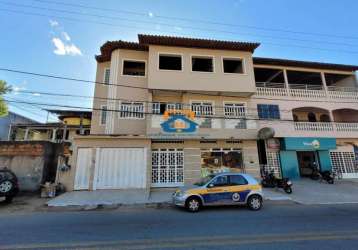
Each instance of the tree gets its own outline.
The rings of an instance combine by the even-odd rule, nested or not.
[[[3,100],[3,95],[11,92],[12,90],[11,86],[8,85],[5,81],[1,80],[0,81],[0,117],[5,116],[8,114],[8,108],[6,103],[4,99]]]

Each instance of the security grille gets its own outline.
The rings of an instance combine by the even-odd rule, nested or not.
[[[153,148],[152,153],[152,187],[168,187],[179,186],[183,184],[184,180],[183,172],[184,166],[184,152],[179,149],[160,149],[154,150]]]
[[[119,112],[120,118],[143,119],[144,117],[144,104],[139,102],[122,102],[120,106],[120,114]]]
[[[340,176],[340,175],[344,178],[358,178],[358,167],[355,160],[355,156],[354,152],[346,152],[332,151],[331,150],[330,155],[333,171]]]
[[[196,116],[212,116],[214,114],[213,107],[212,103],[206,102],[192,102],[191,107],[192,111],[194,112]]]
[[[280,161],[279,152],[266,152],[267,163],[266,165],[262,165],[261,167],[265,173],[269,173],[273,171],[274,175],[278,177],[281,177],[281,170]]]
[[[226,118],[241,118],[245,117],[246,113],[246,110],[244,104],[238,103],[226,103],[224,106],[224,113]]]

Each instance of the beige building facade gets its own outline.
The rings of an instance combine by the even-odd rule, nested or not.
[[[358,93],[353,91],[356,87],[355,66],[305,62],[252,57],[258,43],[235,42],[146,35],[139,35],[139,43],[119,41],[108,42],[101,47],[101,55],[97,56],[97,70],[90,137],[75,137],[71,172],[66,184],[67,189],[76,190],[174,187],[193,183],[208,175],[226,171],[246,172],[260,179],[260,170],[268,166],[281,175],[292,175],[293,171],[285,169],[285,160],[300,162],[300,155],[294,156],[288,142],[283,138],[312,138],[322,144],[322,150],[313,153],[323,158],[332,151],[354,152],[358,129]],[[335,139],[335,148],[324,149],[325,140],[320,138]],[[263,129],[272,132],[262,138]],[[322,168],[328,168],[328,163],[322,161]]]

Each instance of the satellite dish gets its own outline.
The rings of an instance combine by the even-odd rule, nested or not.
[[[273,128],[269,127],[267,127],[260,129],[258,132],[258,139],[265,140],[269,139],[274,137],[275,133],[275,130]]]

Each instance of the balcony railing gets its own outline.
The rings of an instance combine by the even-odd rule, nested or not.
[[[289,84],[289,88],[285,88],[284,83],[265,83],[257,82],[256,85],[256,96],[268,96],[281,97],[290,96],[296,98],[300,98],[304,99],[311,98],[315,99],[319,98],[342,99],[358,100],[358,88],[352,87],[345,87],[329,86],[325,91],[322,85],[296,84]]]
[[[358,123],[347,123],[327,122],[294,122],[294,129],[298,131],[330,131],[349,132],[358,132]]]

